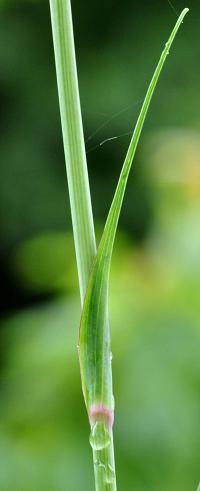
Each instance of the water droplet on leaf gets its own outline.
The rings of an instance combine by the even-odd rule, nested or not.
[[[94,462],[96,466],[100,468],[105,472],[106,471],[106,467],[105,466],[100,460],[97,460]]]
[[[110,445],[111,441],[111,437],[109,432],[104,422],[102,421],[97,421],[92,428],[90,435],[90,439],[89,440],[91,445],[93,449],[94,450],[99,451],[97,450],[102,450]]]
[[[113,394],[112,397],[112,402],[113,412],[115,408],[115,399]]]
[[[114,482],[116,475],[115,477],[115,472],[111,465],[108,464],[108,465],[102,463],[101,460],[97,460],[94,462],[97,467],[103,472],[105,483],[110,484],[111,484]]]
[[[115,478],[115,472],[111,465],[108,465],[107,467],[106,465],[105,478],[106,483],[110,483],[110,484],[114,482]]]

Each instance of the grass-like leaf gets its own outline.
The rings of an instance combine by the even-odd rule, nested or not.
[[[67,173],[78,271],[81,300],[83,306],[80,330],[79,351],[81,374],[83,391],[91,428],[90,442],[93,448],[93,454],[96,491],[116,491],[116,482],[112,428],[114,416],[114,406],[112,390],[112,378],[108,313],[108,290],[110,266],[114,241],[119,217],[128,178],[136,149],[151,99],[164,63],[174,38],[188,9],[184,9],[174,28],[162,54],[148,89],[130,144],[97,253],[96,247],[91,203],[85,151],[79,94],[70,0],[50,0],[51,16],[61,118]]]
[[[103,420],[108,432],[112,426],[114,409],[112,391],[112,378],[110,348],[110,340],[108,316],[108,295],[109,275],[114,241],[121,208],[129,174],[137,146],[149,106],[161,72],[175,36],[183,20],[189,9],[185,8],[180,15],[167,43],[162,53],[148,89],[145,99],[140,112],[124,163],[102,236],[87,289],[82,314],[80,330],[79,353],[82,382],[83,392],[91,426],[95,425],[99,420]],[[94,446],[98,444],[98,438],[102,438],[102,428],[96,433],[96,443],[94,433]],[[105,446],[107,443],[107,434],[105,429]]]
[[[50,0],[50,6],[53,36],[57,77],[59,99],[65,157],[70,199],[71,211],[79,281],[81,300],[82,304],[84,298],[92,263],[96,253],[96,248],[93,219],[89,186],[86,158],[83,132],[81,112],[75,52],[71,7],[71,0]]]

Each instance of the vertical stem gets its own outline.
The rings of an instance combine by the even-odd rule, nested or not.
[[[103,450],[95,451],[93,449],[94,474],[95,473],[95,486],[96,491],[117,491],[116,481],[115,466],[114,452],[113,439],[113,435],[111,435],[111,443],[108,447]]]
[[[81,300],[83,304],[89,274],[96,252],[96,248],[93,219],[88,176],[83,131],[76,64],[71,9],[70,0],[50,0],[50,5],[56,67],[61,119],[67,174],[70,198],[71,210],[76,254]]]
[[[85,150],[79,93],[75,53],[72,18],[71,8],[71,4],[70,0],[50,0],[50,7],[57,77],[59,99],[64,148],[68,181],[73,228],[80,290],[81,302],[83,305],[83,302],[91,269],[96,253],[96,246],[91,202]],[[111,445],[107,448],[101,451],[97,451],[93,450],[93,455],[96,491],[116,491],[116,486],[113,439],[112,437]]]

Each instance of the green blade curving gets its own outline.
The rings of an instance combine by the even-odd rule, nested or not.
[[[178,19],[160,58],[147,91],[133,134],[123,166],[115,193],[108,216],[94,263],[88,284],[83,307],[80,329],[79,351],[82,385],[86,405],[91,423],[91,408],[95,407],[99,408],[99,412],[105,413],[105,407],[113,414],[112,378],[110,348],[110,338],[108,316],[108,292],[110,267],[115,236],[121,208],[129,174],[140,136],[151,100],[164,64],[176,34],[183,20],[189,9],[185,8]]]

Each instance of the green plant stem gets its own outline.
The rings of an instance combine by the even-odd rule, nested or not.
[[[50,7],[55,57],[58,89],[62,129],[69,190],[75,246],[80,290],[81,302],[83,304],[85,294],[89,277],[96,253],[96,245],[88,176],[84,141],[76,65],[71,6],[70,0],[50,0]],[[102,451],[97,451],[93,450],[93,455],[95,478],[96,491],[116,491],[116,481],[115,476],[111,483],[105,482],[105,474],[104,470],[106,469],[108,478],[111,469],[115,470],[114,457],[113,437],[112,436],[111,445]],[[99,459],[102,465],[98,465]]]
[[[96,247],[88,175],[82,121],[75,54],[71,8],[71,4],[70,0],[50,0],[50,5],[55,57],[58,89],[62,128],[70,201],[75,245],[81,300],[83,304],[89,275],[94,258],[96,254]]]

